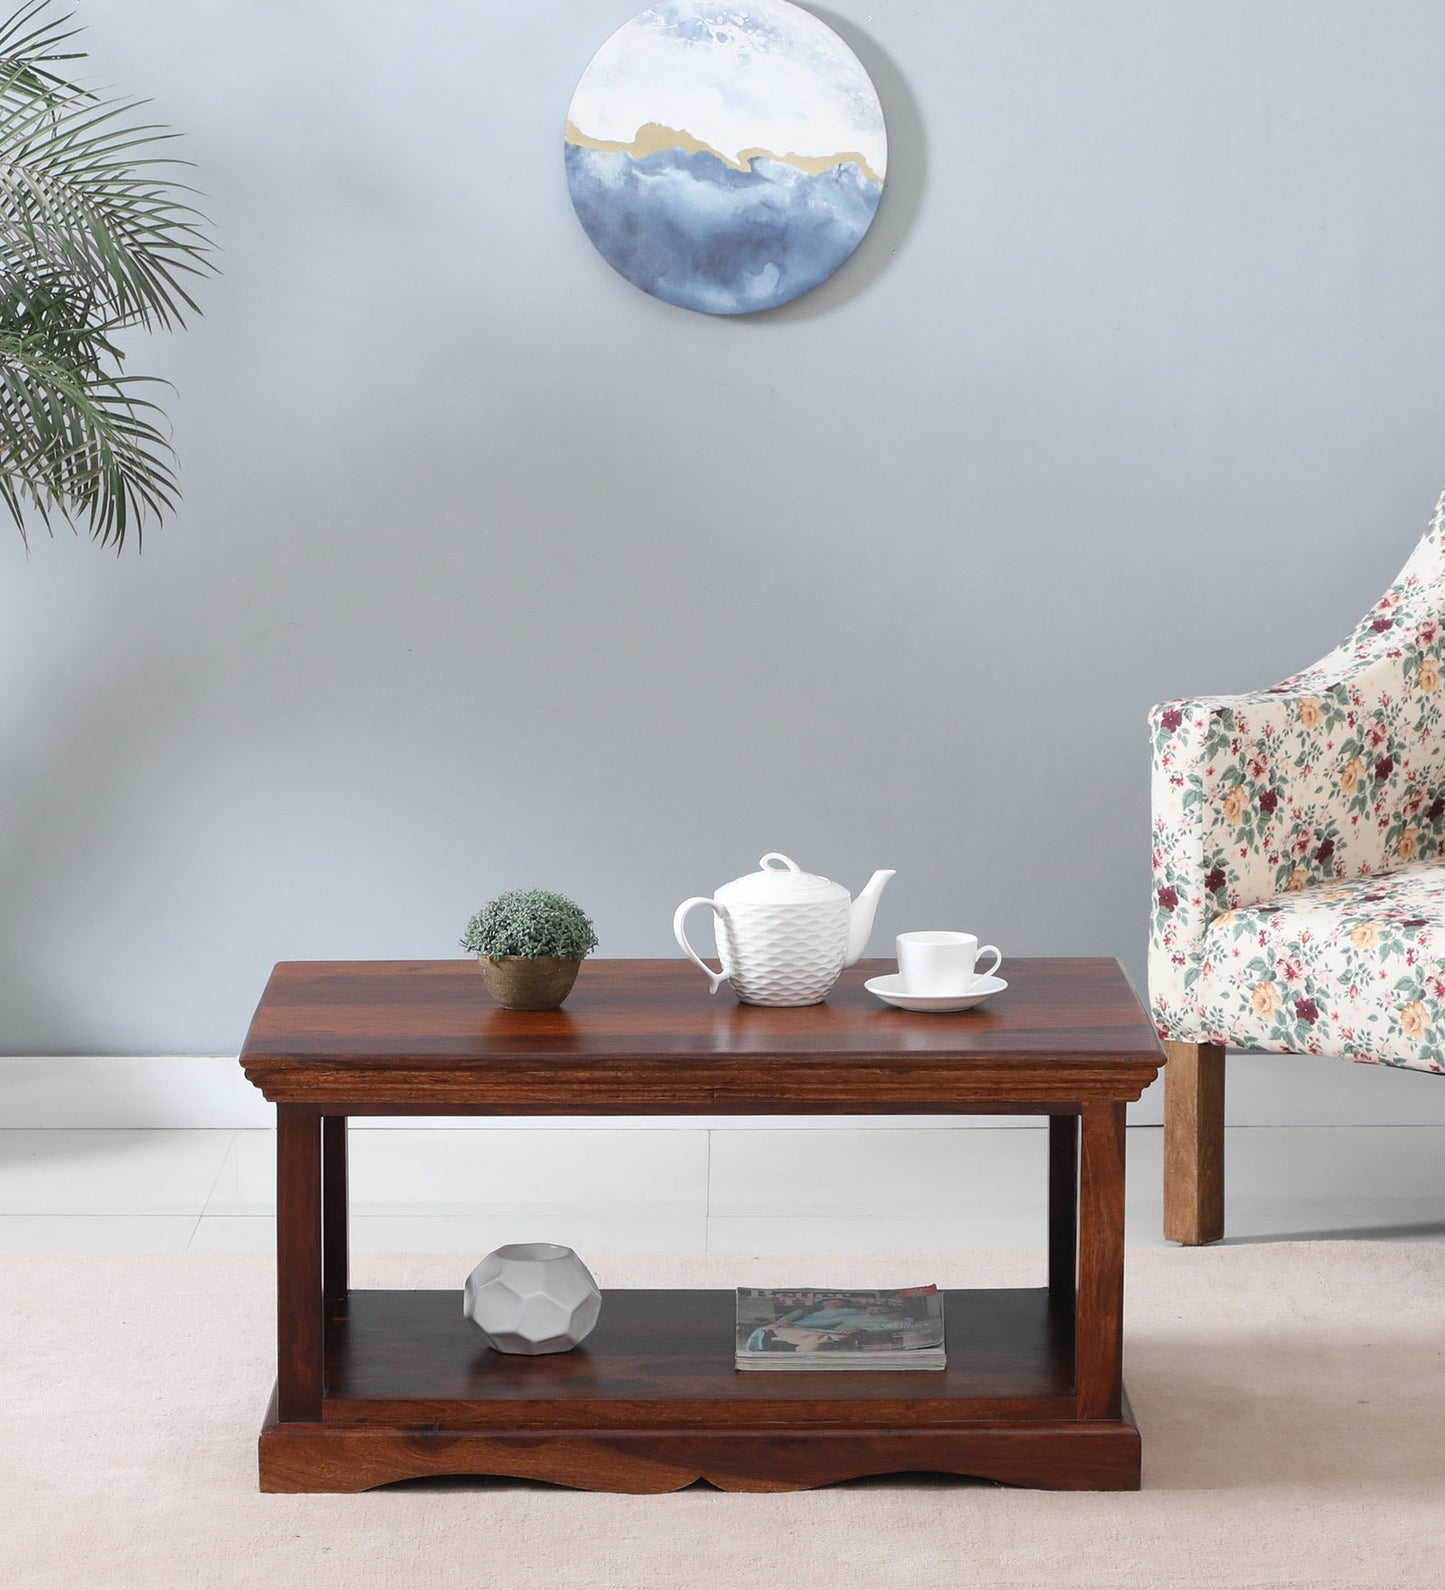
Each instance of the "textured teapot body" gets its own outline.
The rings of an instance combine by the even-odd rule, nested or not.
[[[725,906],[716,916],[716,931],[720,963],[727,969],[728,980],[740,1000],[753,1005],[790,1006],[812,1005],[824,999],[836,983],[845,965],[849,931],[849,904],[845,901],[798,904],[737,903]]]
[[[863,954],[879,894],[893,872],[877,872],[856,900],[850,900],[846,890],[824,878],[805,873],[787,858],[772,852],[761,861],[759,870],[718,889],[714,897],[694,897],[678,907],[673,930],[683,951],[708,975],[713,993],[726,980],[743,1003],[768,1006],[806,1006],[824,1000],[845,967],[852,964]],[[713,910],[720,969],[714,972],[697,954],[686,938],[685,917],[700,904]]]

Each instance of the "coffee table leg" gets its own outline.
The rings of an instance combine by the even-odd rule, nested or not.
[[[1121,1103],[1086,1104],[1082,1111],[1081,1134],[1079,1264],[1075,1355],[1077,1412],[1080,1419],[1117,1419],[1121,1417],[1125,1186],[1125,1105]]]
[[[1051,1309],[1056,1318],[1065,1319],[1072,1329],[1075,1309],[1078,1221],[1079,1118],[1077,1114],[1049,1115],[1048,1247],[1049,1251],[1048,1278]]]
[[[323,1319],[321,1273],[322,1172],[320,1115],[313,1107],[281,1104],[277,1108],[277,1305],[278,1339],[277,1417],[280,1422],[315,1422],[320,1420],[323,1383]]]
[[[321,1118],[322,1145],[323,1295],[327,1305],[345,1302],[348,1293],[349,1280],[347,1116],[327,1116]]]

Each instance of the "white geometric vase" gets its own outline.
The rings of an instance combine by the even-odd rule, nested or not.
[[[568,1351],[582,1342],[596,1326],[601,1310],[601,1293],[585,1264],[570,1247],[546,1243],[508,1244],[487,1255],[470,1273],[464,1288],[464,1314],[476,1324],[496,1351],[534,1355]]]

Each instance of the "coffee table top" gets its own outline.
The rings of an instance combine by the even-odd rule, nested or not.
[[[698,970],[683,960],[587,960],[565,1005],[559,1012],[507,1012],[492,1003],[473,961],[291,962],[275,966],[240,1054],[245,1073],[270,1099],[362,1113],[630,1114],[639,1113],[853,1113],[1033,1109],[1041,1103],[1137,1099],[1164,1060],[1154,1029],[1123,969],[1112,959],[1013,959],[1004,968],[1010,988],[974,1011],[947,1015],[912,1013],[885,1006],[862,988],[866,979],[894,969],[888,961],[863,962],[848,971],[823,1005],[785,1009],[741,1005],[726,987],[713,997]]]

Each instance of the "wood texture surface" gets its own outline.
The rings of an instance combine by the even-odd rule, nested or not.
[[[1073,1401],[1073,1353],[1058,1337],[1044,1289],[951,1290],[946,1296],[950,1365],[941,1373],[739,1373],[732,1368],[734,1297],[729,1291],[607,1291],[598,1330],[574,1353],[531,1359],[492,1352],[460,1311],[458,1291],[360,1291],[330,1321],[324,1421],[278,1422],[274,1400],[259,1445],[262,1489],[272,1491],[357,1491],[399,1479],[436,1474],[498,1474],[600,1490],[659,1493],[703,1479],[730,1491],[789,1490],[872,1474],[929,1470],[1052,1489],[1128,1489],[1139,1485],[1139,1437],[1126,1404],[1113,1419],[1082,1421]]]
[[[1119,1419],[1122,1402],[1122,1348],[1125,1194],[1125,1106],[1121,1104],[1087,1104],[1082,1112],[1080,1137],[1079,1234],[1076,1358],[1078,1416],[1084,1419]]]
[[[328,1305],[342,1301],[347,1297],[349,1283],[349,1208],[347,1119],[343,1116],[327,1116],[322,1119],[322,1252],[323,1296]]]
[[[277,1112],[277,1224],[278,1418],[287,1421],[320,1420],[323,1387],[322,1224],[322,1180],[320,1118],[315,1110],[303,1105],[281,1105]]]
[[[1049,1117],[1048,1249],[1049,1255],[1049,1287],[1055,1311],[1072,1322],[1075,1308],[1078,1230],[1079,1119],[1076,1115]]]
[[[859,964],[821,1005],[787,1010],[740,1005],[728,991],[710,997],[697,970],[683,961],[587,961],[566,1007],[556,1012],[505,1012],[490,1002],[471,962],[282,963],[273,971],[240,1056],[247,1075],[271,1100],[321,1104],[336,1112],[466,1110],[476,1113],[856,1113],[1029,1107],[1050,1102],[1137,1098],[1157,1073],[1163,1054],[1129,980],[1115,961],[1054,959],[1010,962],[1010,989],[977,1011],[943,1016],[904,1012],[880,1004],[861,985],[889,963]]]
[[[1165,1083],[1164,1159],[1164,1229],[1167,1239],[1192,1246],[1217,1241],[1224,1235],[1224,1142],[1225,1050],[1217,1045],[1168,1042],[1165,1046],[1168,1059]]]
[[[728,1429],[800,1426],[933,1425],[988,1419],[1065,1420],[1075,1418],[1073,1353],[1052,1329],[1046,1289],[950,1290],[944,1303],[949,1363],[943,1371],[738,1372],[733,1366],[736,1298],[729,1290],[608,1290],[597,1329],[576,1351],[533,1358],[495,1352],[461,1311],[459,1291],[358,1291],[329,1323],[324,1422],[551,1431],[670,1427]]]
[[[1082,1423],[982,1423],[952,1428],[706,1432],[668,1430],[587,1432],[553,1438],[495,1432],[279,1423],[269,1414],[259,1441],[260,1489],[267,1492],[358,1492],[394,1481],[431,1476],[494,1475],[544,1481],[579,1489],[637,1494],[671,1492],[703,1479],[721,1490],[758,1493],[800,1490],[883,1473],[936,1472],[1052,1490],[1137,1490],[1140,1483],[1140,1436],[1131,1419]]]

